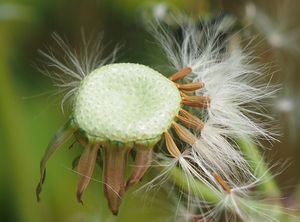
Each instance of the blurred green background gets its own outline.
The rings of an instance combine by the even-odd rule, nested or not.
[[[0,0],[0,177],[0,221],[13,222],[56,222],[87,221],[91,222],[116,221],[174,221],[177,201],[164,190],[158,190],[147,193],[143,191],[135,193],[127,192],[118,219],[110,215],[103,194],[100,179],[100,169],[95,170],[95,179],[88,188],[84,197],[85,206],[78,204],[75,198],[77,175],[71,168],[71,162],[81,152],[79,147],[69,150],[66,145],[49,161],[46,181],[42,195],[42,203],[37,203],[35,196],[35,187],[39,178],[39,161],[50,138],[66,119],[60,108],[60,96],[55,95],[55,90],[50,79],[38,72],[36,66],[41,65],[38,50],[55,44],[50,35],[55,32],[62,36],[66,36],[72,46],[80,45],[81,29],[84,29],[87,35],[104,31],[104,42],[110,43],[107,52],[117,43],[124,44],[118,61],[142,63],[163,71],[166,63],[161,53],[145,30],[141,21],[142,14],[146,12],[163,14],[167,8],[178,9],[197,15],[225,10],[236,15],[245,23],[245,5],[247,1],[204,1],[178,1],[104,0],[53,0],[49,1],[43,0]],[[283,89],[274,104],[274,115],[280,122],[282,135],[280,143],[275,143],[271,150],[264,151],[272,163],[288,159],[289,164],[287,168],[277,179],[287,197],[296,191],[299,178],[300,158],[299,127],[300,117],[298,112],[300,96],[299,88],[300,52],[284,48],[272,48],[261,28],[246,24],[253,33],[263,37],[256,54],[262,55],[262,62],[271,62],[271,70],[274,74],[274,80],[283,82]],[[278,15],[277,11],[287,10],[284,18],[287,23],[287,30],[299,30],[299,6],[295,7],[298,1],[286,1],[284,9],[280,0],[271,5],[266,1],[257,1],[256,4],[272,19]],[[292,49],[299,48],[299,38],[295,38]]]

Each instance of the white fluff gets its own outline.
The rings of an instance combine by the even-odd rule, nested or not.
[[[189,204],[181,209],[182,214],[189,218],[201,218],[205,221],[218,221],[225,217],[226,221],[262,222],[264,221],[271,222],[279,222],[278,215],[285,215],[288,219],[293,219],[298,221],[298,217],[292,214],[293,209],[288,209],[280,205],[280,198],[264,198],[264,193],[255,191],[256,188],[266,182],[266,174],[271,173],[267,170],[265,174],[256,179],[252,178],[244,181],[240,181],[235,184],[227,184],[231,186],[230,192],[225,192],[221,186],[219,185],[217,180],[214,181],[216,186],[213,191],[215,195],[219,197],[219,203],[212,205],[203,202],[202,198],[194,195],[194,196],[189,197]],[[199,209],[199,206],[204,206],[205,210]]]
[[[104,51],[107,46],[103,45],[103,35],[99,34],[96,39],[86,39],[85,35],[82,31],[82,39],[81,48],[77,51],[69,46],[68,42],[55,33],[52,36],[54,40],[57,44],[57,49],[55,50],[49,47],[45,51],[39,50],[39,52],[45,59],[44,66],[39,70],[43,73],[49,77],[54,81],[54,85],[57,86],[60,92],[64,94],[61,104],[63,111],[63,106],[65,101],[75,94],[79,86],[81,81],[90,73],[95,69],[107,64],[113,63],[115,60],[116,54],[119,50],[119,46],[115,47],[115,48],[108,56],[104,57]]]
[[[255,142],[262,138],[272,142],[275,133],[271,130],[272,120],[267,114],[266,108],[269,99],[275,95],[277,88],[268,84],[262,84],[265,70],[253,64],[253,58],[238,47],[240,42],[234,42],[236,36],[229,34],[234,21],[229,17],[225,17],[209,25],[201,24],[202,28],[192,20],[178,15],[175,20],[182,31],[182,40],[175,37],[172,29],[163,25],[159,21],[152,23],[150,27],[153,34],[160,44],[174,71],[178,71],[185,67],[189,67],[193,70],[183,81],[188,82],[204,82],[205,88],[196,91],[196,95],[211,96],[211,103],[204,116],[205,127],[197,137],[197,142],[191,147],[186,148],[178,162],[186,176],[190,195],[187,199],[187,210],[198,208],[202,218],[218,218],[224,209],[228,209],[244,221],[263,219],[267,221],[273,221],[273,217],[269,217],[265,211],[269,206],[262,204],[247,207],[247,191],[255,185],[258,180],[234,141],[238,138],[250,138]],[[195,185],[197,180],[203,183],[214,193],[219,196],[221,201],[213,208],[208,208],[209,204],[203,202],[203,198],[195,197],[190,190],[197,189]],[[220,192],[220,186],[212,176],[212,172],[220,175],[232,190],[231,194]],[[203,209],[212,209],[205,213]],[[221,35],[224,40],[219,40]],[[245,186],[241,184],[251,184]]]
[[[261,79],[265,78],[262,68],[257,68],[252,62],[253,59],[239,48],[239,42],[234,42],[236,36],[228,34],[234,21],[231,17],[225,17],[216,21],[212,24],[208,25],[201,23],[202,29],[198,28],[200,24],[183,16],[177,16],[175,21],[182,31],[182,39],[180,40],[174,36],[172,29],[163,25],[158,21],[150,25],[151,31],[160,44],[174,71],[178,71],[185,67],[191,67],[193,72],[185,78],[185,82],[203,82],[205,87],[197,91],[195,95],[203,95],[211,97],[211,103],[205,116],[205,125],[201,133],[198,137],[197,143],[192,147],[187,159],[194,167],[192,170],[187,168],[187,162],[180,161],[182,167],[184,171],[205,182],[204,184],[211,183],[210,187],[214,182],[209,176],[212,172],[216,172],[232,186],[245,179],[252,180],[255,178],[250,167],[239,150],[237,145],[233,141],[238,138],[251,138],[256,141],[257,139],[262,138],[269,140],[273,140],[273,134],[266,127],[270,125],[271,119],[266,113],[265,107],[266,103],[266,99],[270,99],[274,95],[276,91],[275,87],[262,84]],[[207,176],[199,175],[200,171]],[[198,169],[194,170],[196,164]],[[223,40],[220,40],[222,35]]]
[[[223,195],[220,202],[209,211],[202,216],[209,218],[214,218],[215,220],[219,220],[225,212],[226,221],[233,221],[256,222],[261,222],[265,221],[270,222],[279,222],[278,215],[282,215],[289,216],[290,219],[299,219],[291,214],[291,209],[284,208],[280,204],[280,200],[275,198],[265,199],[262,197],[262,194],[254,191],[250,191],[266,181],[264,181],[264,174],[263,176],[255,180],[244,181],[232,187],[230,193],[224,192],[220,186],[219,193],[221,195]],[[267,171],[266,174],[270,172]]]

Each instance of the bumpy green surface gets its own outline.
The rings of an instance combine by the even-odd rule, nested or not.
[[[107,65],[95,70],[85,78],[81,84],[75,99],[74,108],[74,119],[79,128],[85,132],[89,137],[96,138],[96,141],[117,141],[125,143],[132,142],[141,142],[155,139],[160,137],[162,133],[170,127],[172,121],[179,111],[181,98],[179,92],[174,83],[156,71],[146,66],[137,64],[125,63]]]

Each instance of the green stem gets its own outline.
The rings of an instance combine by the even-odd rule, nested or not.
[[[273,197],[280,197],[281,193],[279,188],[274,178],[269,170],[267,165],[264,160],[262,155],[257,146],[248,139],[241,139],[237,141],[237,142],[240,148],[244,154],[250,165],[255,171],[257,177],[262,178],[263,182],[258,187],[260,190],[264,192],[266,196]]]
[[[170,170],[170,178],[176,185],[182,189],[187,192],[190,192],[194,195],[211,203],[215,204],[219,203],[221,197],[217,195],[203,183],[193,178],[189,178],[189,176],[185,174],[182,170],[177,167],[175,167]],[[193,179],[194,180],[191,184],[190,181]]]

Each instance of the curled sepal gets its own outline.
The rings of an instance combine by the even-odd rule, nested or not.
[[[118,215],[118,210],[121,203],[122,197],[125,191],[125,172],[128,154],[131,149],[127,148],[105,147],[104,158],[103,180],[104,182],[104,192],[107,199],[109,207],[111,211],[114,215]]]
[[[127,189],[132,186],[139,182],[149,167],[152,159],[152,149],[140,147],[137,147],[136,152],[137,152],[136,155],[134,165],[132,169],[131,175],[126,184],[126,189]]]
[[[40,194],[42,190],[42,186],[44,182],[46,173],[46,164],[47,162],[55,151],[65,142],[71,137],[76,130],[76,127],[74,127],[73,121],[71,118],[65,125],[58,130],[48,145],[47,149],[46,149],[44,154],[40,163],[40,180],[37,186],[36,191],[37,201],[40,201]]]
[[[79,175],[79,179],[77,189],[77,200],[82,204],[83,204],[82,199],[82,195],[89,183],[94,169],[97,157],[97,153],[100,146],[97,144],[93,144],[85,147],[83,152],[80,158],[78,163],[77,170]]]

